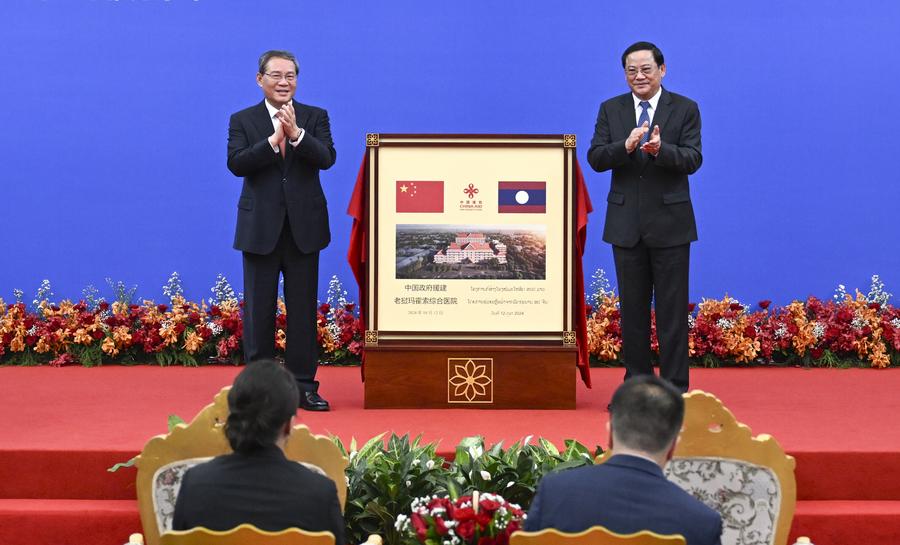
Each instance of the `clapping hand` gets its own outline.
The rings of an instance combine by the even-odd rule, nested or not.
[[[648,141],[644,143],[641,147],[641,149],[644,153],[649,154],[654,156],[658,154],[660,147],[661,143],[660,134],[660,130],[658,124],[654,128]]]
[[[275,127],[275,131],[268,139],[270,146],[274,149],[278,149],[285,137],[284,125],[280,118],[277,118],[277,113],[274,125]]]
[[[295,140],[299,137],[300,131],[297,125],[295,111],[291,102],[287,102],[275,116],[282,122],[284,133],[291,141]]]
[[[642,125],[633,129],[625,142],[626,151],[631,154],[637,147],[642,138],[649,130],[649,122],[645,121]]]

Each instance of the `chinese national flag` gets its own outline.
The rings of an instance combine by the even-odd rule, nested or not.
[[[401,213],[444,213],[444,200],[443,181],[396,181],[396,212]]]

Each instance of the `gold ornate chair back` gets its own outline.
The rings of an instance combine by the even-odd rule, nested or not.
[[[796,503],[795,459],[785,453],[774,437],[764,434],[753,437],[749,427],[737,421],[732,413],[714,395],[698,390],[685,394],[686,409],[684,423],[673,458],[665,469],[667,478],[719,512],[723,519],[722,545],[786,545]],[[608,452],[597,460],[603,462],[609,456]]]
[[[216,456],[229,453],[231,449],[224,434],[224,425],[228,416],[227,395],[230,387],[225,387],[215,397],[213,403],[203,408],[188,425],[181,424],[166,435],[157,436],[149,440],[135,462],[137,469],[136,488],[143,532],[147,545],[159,545],[161,534],[171,529],[171,522],[181,478],[185,471],[195,465]],[[342,510],[346,499],[347,486],[344,473],[349,461],[328,437],[312,435],[306,426],[298,425],[293,427],[285,449],[286,456],[328,476],[335,482]]]
[[[330,532],[309,532],[294,528],[276,532],[269,532],[248,524],[243,524],[235,528],[224,532],[209,530],[205,528],[196,528],[186,531],[168,531],[160,537],[160,545],[335,545],[334,535]]]
[[[595,526],[581,532],[575,533],[567,533],[552,529],[546,529],[535,532],[528,532],[520,531],[513,533],[510,537],[509,545],[686,545],[685,538],[680,535],[662,535],[647,531],[630,534],[619,534],[611,531],[601,526]]]

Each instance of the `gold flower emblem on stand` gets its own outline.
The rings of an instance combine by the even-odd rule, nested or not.
[[[493,360],[489,358],[448,358],[448,403],[493,403]]]

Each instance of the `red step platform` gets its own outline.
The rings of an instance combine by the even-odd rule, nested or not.
[[[149,437],[165,432],[167,415],[176,414],[188,420],[241,370],[235,367],[172,368],[111,366],[96,368],[0,368],[0,545],[121,545],[130,533],[139,530],[133,468],[109,474],[105,469],[138,453]],[[856,369],[730,368],[692,370],[692,386],[716,394],[754,434],[771,433],[797,461],[798,502],[792,535],[809,535],[817,545],[847,545],[894,542],[900,531],[900,370]],[[569,437],[591,446],[606,445],[606,404],[622,376],[622,369],[592,369],[593,390],[578,384],[576,410],[438,410],[410,409],[364,410],[359,368],[321,368],[322,394],[333,403],[330,413],[300,413],[298,419],[317,433],[364,440],[383,432],[423,434],[425,441],[440,441],[440,451],[448,455],[462,436],[483,435],[489,443],[503,440],[508,443],[529,435],[542,436],[560,445]]]

